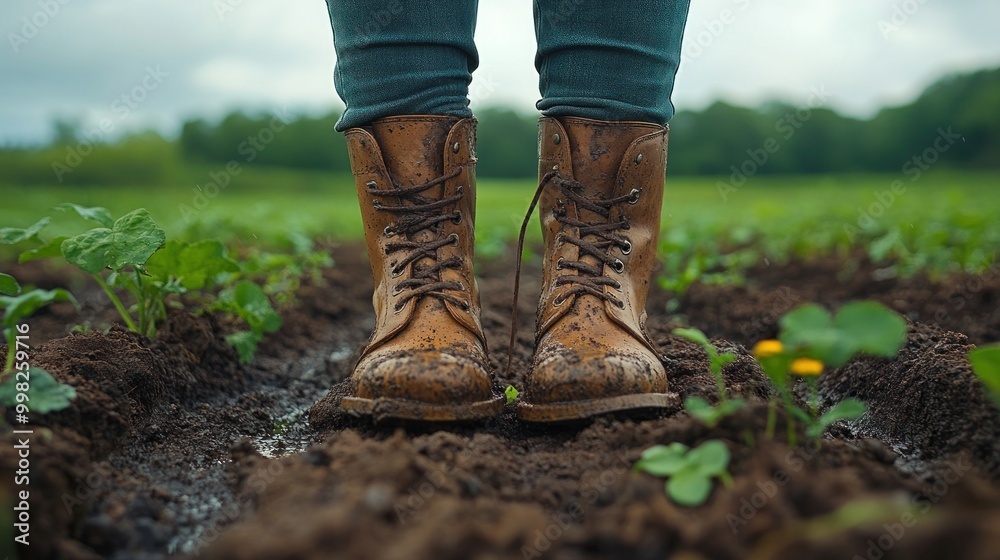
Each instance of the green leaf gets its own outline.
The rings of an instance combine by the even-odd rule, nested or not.
[[[843,337],[840,331],[836,328],[830,313],[817,304],[805,304],[791,311],[780,319],[781,332],[779,337],[783,345],[792,352],[805,351],[809,356],[830,364],[848,359],[853,351],[851,339]]]
[[[12,228],[10,227],[0,228],[0,244],[4,244],[11,245],[30,240],[38,240],[38,233],[47,226],[50,220],[47,216],[27,228]]]
[[[13,277],[4,273],[0,273],[0,294],[12,296],[16,295],[20,293],[21,287]]]
[[[41,368],[31,367],[28,371],[29,376],[27,396],[28,400],[24,403],[31,412],[43,414],[64,409],[70,405],[70,401],[76,397],[75,389],[71,386],[57,382],[50,374]],[[16,380],[16,375],[11,375],[0,384],[0,403],[9,408],[17,405],[17,384],[22,381]]]
[[[668,446],[659,445],[653,446],[645,450],[640,459],[634,466],[634,470],[651,474],[655,476],[664,476],[673,475],[690,464],[684,457],[689,447],[676,441]]]
[[[705,476],[692,469],[686,469],[671,477],[666,484],[666,490],[669,496],[679,505],[691,507],[701,505],[707,500],[712,488],[711,478]]]
[[[61,250],[61,245],[69,237],[65,236],[58,236],[46,242],[37,248],[24,251],[19,255],[18,262],[22,263],[44,258],[58,257],[62,255]]]
[[[838,311],[834,321],[837,327],[846,336],[852,338],[855,349],[872,355],[889,358],[895,357],[906,340],[907,332],[907,324],[903,318],[880,303],[868,301],[858,301],[847,304]]]
[[[714,354],[710,352],[710,369],[715,375],[719,374],[726,365],[734,361],[736,358],[735,354],[729,352],[718,354]]]
[[[200,290],[215,276],[224,272],[235,272],[239,270],[239,265],[228,257],[226,247],[218,240],[208,239],[192,243],[172,240],[165,243],[161,249],[153,254],[145,264],[146,271],[155,280],[167,285],[173,277],[187,290]]]
[[[274,310],[269,299],[260,286],[250,280],[245,280],[220,295],[220,303],[223,308],[240,316],[250,327],[256,333],[273,332],[280,328],[281,318]]]
[[[251,363],[256,352],[260,337],[257,333],[250,331],[239,331],[226,336],[226,340],[236,351],[239,357],[241,363],[247,364]]]
[[[975,349],[969,353],[969,359],[974,372],[992,395],[998,406],[1000,406],[1000,345],[992,345]]]
[[[74,211],[83,218],[98,223],[107,228],[113,228],[114,220],[108,209],[101,207],[86,207],[72,203],[63,203],[55,206],[55,209],[66,211]]]
[[[36,289],[14,297],[0,296],[0,306],[6,310],[0,325],[4,328],[9,328],[14,326],[22,320],[32,315],[40,308],[50,303],[65,301],[72,301],[75,305],[76,301],[70,293],[63,289],[47,290],[40,290]]]
[[[710,477],[726,471],[730,460],[730,453],[728,448],[721,440],[708,440],[697,447],[689,451],[687,457],[691,464],[696,465],[697,472],[701,475],[706,477]]]
[[[516,388],[509,384],[505,389],[504,394],[505,392],[506,402],[509,404],[516,402],[519,396],[519,392]]]
[[[165,233],[155,223],[145,209],[137,209],[116,220],[111,228],[96,228],[67,239],[62,245],[62,252],[67,261],[92,274],[98,274],[106,268],[118,271],[128,266],[140,267],[165,243]]]
[[[823,414],[811,424],[807,430],[807,436],[812,437],[817,437],[823,433],[829,426],[836,422],[843,420],[855,420],[863,416],[867,410],[867,406],[859,400],[854,398],[849,398],[836,404]]]
[[[673,334],[681,337],[701,345],[704,347],[712,347],[712,346],[707,336],[701,331],[695,328],[677,328],[672,331]]]

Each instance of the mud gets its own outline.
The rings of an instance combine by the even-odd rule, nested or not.
[[[729,390],[755,403],[710,430],[681,413],[614,416],[562,427],[518,424],[510,413],[480,424],[444,426],[374,424],[343,417],[336,409],[347,373],[374,324],[363,247],[347,245],[333,249],[336,267],[324,272],[323,283],[303,286],[296,305],[283,309],[283,329],[265,341],[253,365],[241,367],[222,339],[231,326],[211,317],[175,312],[155,340],[119,330],[68,334],[71,324],[113,322],[113,316],[81,278],[73,279],[84,307],[52,306],[33,319],[33,362],[78,389],[78,397],[67,411],[32,419],[32,546],[16,552],[26,558],[150,558],[192,554],[212,558],[661,558],[678,553],[687,558],[1000,557],[1000,460],[998,456],[998,413],[983,396],[963,357],[971,344],[1000,339],[1000,276],[895,279],[869,263],[838,279],[835,259],[753,269],[746,288],[695,286],[681,299],[677,316],[664,311],[671,294],[654,290],[649,307],[649,330],[663,350],[673,392],[714,398],[715,384],[701,349],[668,333],[685,320],[718,338],[716,344],[739,355],[724,371]],[[744,348],[775,333],[778,316],[800,302],[817,301],[832,306],[857,297],[883,301],[913,320],[907,345],[896,360],[862,358],[823,378],[822,397],[829,403],[854,395],[868,403],[871,411],[857,423],[835,426],[820,443],[793,448],[764,434],[768,385]],[[646,446],[677,441],[691,445],[721,438],[732,451],[733,488],[717,485],[708,503],[698,508],[679,508],[663,494],[663,481],[629,469]],[[480,266],[483,319],[500,388],[509,383],[519,386],[532,351],[537,267],[526,266],[513,371],[504,374],[512,267],[501,260]],[[0,446],[0,496],[11,502],[16,459],[10,434]],[[61,271],[35,269],[31,283],[50,288],[67,279]]]

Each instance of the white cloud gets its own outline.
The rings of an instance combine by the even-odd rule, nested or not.
[[[171,76],[133,111],[121,129],[154,125],[171,129],[183,118],[198,115],[213,117],[233,108],[272,109],[286,106],[316,112],[340,106],[332,82],[333,45],[325,3],[320,0],[286,0],[280,3],[243,0],[153,0],[131,3],[109,0],[69,0],[53,15],[47,15],[37,1],[0,3],[0,30],[6,39],[0,59],[0,142],[42,141],[47,137],[53,116],[107,116],[111,103],[141,80],[147,66],[159,66]],[[994,0],[925,0],[809,2],[790,0],[699,0],[693,3],[685,40],[685,55],[676,85],[674,100],[677,108],[700,108],[720,98],[750,105],[774,98],[804,103],[812,86],[826,85],[834,107],[858,115],[868,115],[884,104],[906,102],[944,73],[1000,64],[1000,36],[993,27],[1000,16],[1000,4]],[[482,63],[474,78],[475,106],[504,103],[530,112],[538,96],[533,60],[535,48],[530,0],[499,1],[481,1],[477,39]],[[891,21],[895,5],[913,12],[885,38],[878,21]],[[724,9],[733,15],[719,34],[711,31]],[[226,1],[235,8],[220,15],[216,7]],[[28,38],[32,20],[45,22]]]

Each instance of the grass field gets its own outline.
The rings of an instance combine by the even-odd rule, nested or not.
[[[691,255],[719,253],[721,248],[753,244],[766,254],[776,256],[849,249],[857,244],[883,256],[913,256],[918,267],[975,269],[992,260],[1000,245],[1000,173],[929,173],[915,180],[905,175],[753,177],[740,187],[730,188],[727,178],[669,178],[664,203],[664,251],[680,250]],[[223,189],[212,189],[207,168],[188,184],[171,187],[34,187],[0,186],[0,226],[27,226],[43,215],[53,215],[53,225],[46,231],[48,235],[79,231],[79,219],[50,209],[61,201],[108,208],[116,215],[144,206],[170,234],[195,237],[214,236],[251,244],[279,242],[291,232],[336,239],[358,238],[362,230],[352,179],[348,176],[248,168]],[[533,181],[479,180],[477,237],[480,252],[487,256],[500,253],[515,234],[535,188]],[[205,178],[200,191],[194,186],[199,176]],[[538,227],[530,228],[531,236],[538,237]]]

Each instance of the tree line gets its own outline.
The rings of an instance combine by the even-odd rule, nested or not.
[[[753,109],[719,101],[700,111],[679,111],[670,123],[669,172],[673,175],[729,176],[734,183],[751,174],[799,174],[857,172],[901,172],[930,163],[954,168],[1000,169],[1000,68],[944,77],[909,104],[883,109],[867,121],[845,116],[825,107],[825,93],[818,89],[803,107],[774,102]],[[86,145],[63,123],[57,123],[56,139],[44,148],[0,150],[0,181],[15,184],[152,184],[176,181],[191,166],[238,164],[350,173],[349,161],[343,137],[332,130],[339,113],[318,116],[257,114],[235,111],[216,121],[197,118],[184,122],[176,139],[167,139],[153,132],[131,135],[109,144]],[[478,111],[479,176],[502,178],[530,178],[536,175],[536,117],[497,106]]]

